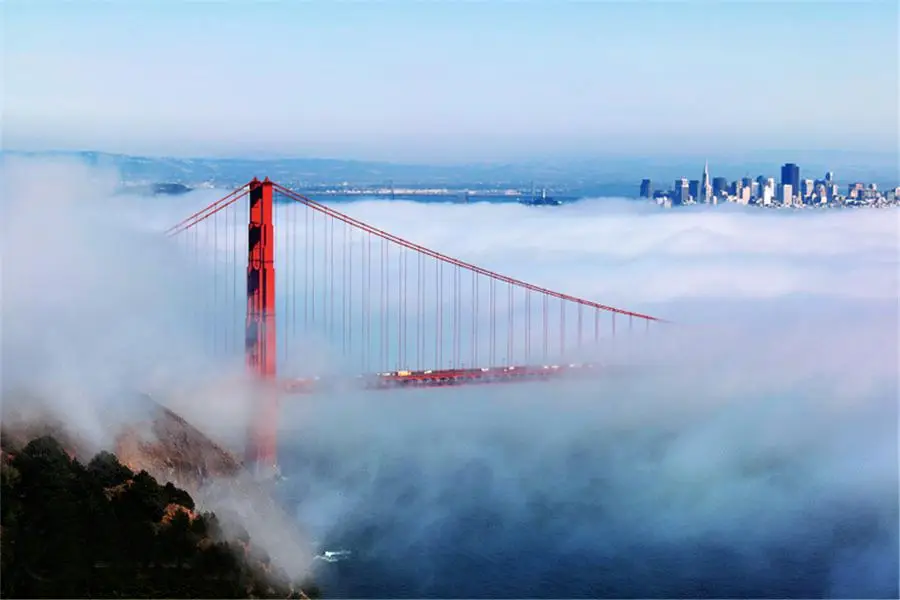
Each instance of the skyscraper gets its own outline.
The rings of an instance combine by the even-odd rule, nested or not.
[[[759,175],[755,180],[755,198],[764,198],[764,191],[767,182],[767,178],[763,175]]]
[[[793,189],[791,184],[782,184],[780,189],[781,191],[781,195],[780,199],[783,205],[787,206],[791,206],[793,199]]]
[[[815,191],[814,182],[812,179],[804,179],[802,182],[802,194],[803,198],[808,198],[813,195],[814,191]]]
[[[770,205],[775,195],[776,188],[774,178],[767,178],[762,186],[761,198],[764,205]]]
[[[700,196],[700,190],[701,188],[699,180],[689,180],[689,194],[695,202],[699,200]]]
[[[727,178],[723,177],[715,177],[712,182],[712,187],[713,195],[717,197],[724,195],[727,190],[728,184]]]
[[[746,176],[741,179],[741,193],[749,194],[752,198],[753,192],[753,181],[751,177]],[[747,190],[745,193],[743,190]]]
[[[781,186],[790,185],[793,193],[796,193],[800,191],[800,171],[798,165],[791,163],[786,163],[781,170]]]
[[[705,164],[700,186],[699,202],[709,203],[712,193],[711,185],[709,177],[708,164],[708,159]]]
[[[650,179],[643,179],[641,183],[640,192],[640,197],[645,198],[650,198],[653,196],[652,183]]]
[[[689,198],[689,181],[685,178],[681,178],[675,181],[674,190],[677,204],[685,204]]]

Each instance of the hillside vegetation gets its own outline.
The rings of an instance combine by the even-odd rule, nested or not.
[[[71,457],[54,437],[46,436],[29,441],[23,448],[6,448],[3,454],[0,505],[0,542],[2,546],[0,592],[4,598],[53,597],[281,598],[319,595],[310,583],[290,582],[287,576],[275,569],[264,551],[254,546],[246,533],[231,541],[224,539],[218,518],[212,513],[197,514],[191,495],[169,483],[162,486],[144,470],[136,474],[110,453],[102,452],[85,465]]]

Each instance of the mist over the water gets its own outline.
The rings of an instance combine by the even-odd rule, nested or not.
[[[895,597],[897,590],[897,445],[896,308],[890,304],[859,304],[873,319],[852,332],[837,325],[850,305],[835,306],[797,328],[781,318],[764,334],[742,327],[667,346],[654,355],[669,362],[635,376],[590,382],[444,390],[378,396],[336,397],[287,409],[281,447],[288,496],[300,517],[330,549],[352,549],[354,559],[324,566],[324,584],[341,596],[529,597]]]
[[[625,201],[599,199],[555,209],[489,205],[464,206],[374,202],[346,207],[358,218],[447,253],[549,287],[675,319],[670,335],[631,347],[631,359],[653,367],[637,374],[602,381],[464,388],[335,397],[285,406],[281,447],[286,497],[327,550],[351,549],[352,558],[320,567],[322,582],[333,594],[354,597],[896,597],[898,592],[897,396],[898,392],[897,211],[776,212],[727,206],[670,212]]]
[[[560,291],[676,320],[669,333],[629,346],[628,361],[648,366],[635,374],[590,381],[297,397],[283,403],[280,454],[285,476],[279,492],[323,549],[353,551],[349,560],[317,564],[319,578],[328,596],[549,597],[898,597],[898,214],[897,210],[774,211],[726,206],[669,211],[622,200],[596,199],[548,209],[511,205],[443,205],[372,201],[341,205],[352,216],[453,256]],[[240,439],[244,426],[241,397],[226,383],[191,396],[192,379],[231,378],[229,366],[212,364],[200,354],[202,333],[190,324],[196,280],[177,267],[178,255],[156,234],[217,197],[215,192],[196,192],[180,198],[114,196],[115,175],[71,165],[5,165],[3,192],[3,402],[9,389],[36,391],[56,412],[104,446],[111,441],[107,407],[123,395],[150,385],[169,393],[178,411],[219,439]]]

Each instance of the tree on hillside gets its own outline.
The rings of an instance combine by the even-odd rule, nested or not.
[[[102,451],[95,456],[88,464],[87,468],[89,473],[93,476],[98,485],[103,488],[109,488],[123,484],[134,475],[131,470],[121,464],[115,455],[106,451]]]
[[[284,574],[273,572],[263,580],[262,567],[251,544],[249,553],[243,543],[224,541],[216,515],[194,513],[194,502],[190,495],[170,484],[161,487],[146,471],[135,474],[109,453],[99,453],[85,467],[71,458],[53,437],[42,437],[32,441],[10,460],[4,460],[0,477],[0,525],[2,529],[2,578],[0,586],[1,597],[154,597],[187,598],[300,597]]]

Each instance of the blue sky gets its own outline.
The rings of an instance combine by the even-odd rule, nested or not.
[[[450,162],[616,154],[667,155],[797,149],[898,151],[898,7],[893,0],[862,2],[520,2],[241,2],[5,0],[4,146],[21,149],[95,149],[131,153],[189,155],[283,155]]]

